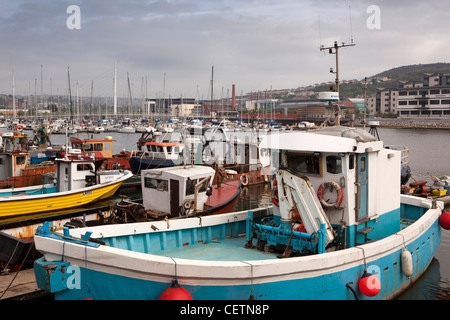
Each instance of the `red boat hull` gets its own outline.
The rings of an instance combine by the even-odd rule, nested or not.
[[[212,195],[208,199],[204,206],[204,211],[201,215],[208,214],[214,214],[227,213],[235,211],[237,199],[240,193],[241,188],[241,184],[239,180],[235,181],[228,181],[221,184],[219,188],[217,185],[213,185]]]

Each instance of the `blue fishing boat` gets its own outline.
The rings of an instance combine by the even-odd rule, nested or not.
[[[426,271],[441,242],[442,229],[450,229],[450,212],[443,212],[443,202],[401,194],[402,152],[387,147],[374,136],[365,130],[341,126],[338,88],[339,78],[336,74],[337,91],[318,96],[329,102],[330,115],[325,122],[334,123],[333,127],[321,127],[305,132],[275,133],[265,137],[258,147],[270,152],[270,170],[273,206],[247,212],[237,212],[201,217],[88,228],[55,230],[49,222],[43,223],[34,236],[36,248],[44,255],[34,263],[36,281],[40,288],[54,294],[55,299],[161,299],[228,300],[251,299],[264,300],[335,299],[392,299],[406,290]],[[320,49],[335,54],[338,62],[338,49],[349,45],[335,43],[333,47]]]
[[[327,299],[387,299],[394,298],[412,285],[427,269],[440,243],[442,230],[439,221],[448,218],[441,202],[400,194],[401,152],[385,148],[382,143],[363,130],[340,127],[332,127],[310,132],[282,133],[266,137],[261,143],[261,147],[270,150],[274,206],[269,208],[194,218],[75,229],[54,230],[50,223],[45,223],[37,232],[34,239],[36,247],[44,256],[34,263],[36,280],[40,288],[54,294],[55,299],[157,299],[166,295],[167,290],[184,289],[183,299]]]

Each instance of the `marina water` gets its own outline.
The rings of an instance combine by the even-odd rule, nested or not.
[[[410,151],[409,159],[412,177],[409,182],[416,180],[426,180],[430,185],[432,176],[441,176],[450,175],[450,165],[448,159],[448,152],[450,148],[450,131],[437,129],[399,129],[377,128],[380,138],[387,145],[398,145],[408,147]],[[441,245],[429,268],[423,276],[406,292],[398,299],[417,300],[450,300],[450,294],[450,240],[450,232],[443,232]],[[270,190],[270,184],[261,184],[243,189],[237,204],[237,210],[245,210],[257,207],[271,205]],[[89,137],[111,136],[116,141],[113,146],[113,152],[117,153],[124,149],[130,151],[137,148],[136,144],[141,135],[140,133],[130,134],[112,132],[103,134],[89,134]],[[65,135],[52,135],[51,140],[53,144],[65,144]],[[82,138],[87,138],[88,134],[84,133],[75,136]],[[445,209],[450,210],[450,206]]]

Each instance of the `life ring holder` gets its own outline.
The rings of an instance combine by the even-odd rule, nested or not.
[[[277,179],[274,179],[272,186],[272,190],[271,195],[272,195],[271,199],[274,205],[278,207],[279,205],[278,191],[277,184]]]
[[[244,185],[244,187],[248,185],[249,181],[249,179],[247,175],[246,174],[242,174],[244,175],[241,175],[240,180],[243,187]]]
[[[317,194],[319,200],[324,208],[341,208],[341,206],[343,199],[343,191],[340,185],[337,183],[333,181],[328,181],[323,183],[322,183],[319,188]],[[323,195],[325,190],[336,191],[337,195],[337,197],[335,202],[330,202],[323,199]]]

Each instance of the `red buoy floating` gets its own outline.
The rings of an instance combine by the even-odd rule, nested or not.
[[[359,282],[359,288],[361,292],[362,293],[366,296],[371,297],[375,296],[380,292],[381,288],[381,283],[379,279],[373,274],[372,274],[365,272],[364,273]]]
[[[187,290],[181,287],[178,283],[177,279],[175,277],[172,282],[171,286],[164,291],[160,296],[158,300],[193,300],[192,296],[190,294]]]
[[[440,215],[439,222],[440,226],[444,229],[446,230],[450,230],[450,212],[444,212]]]

